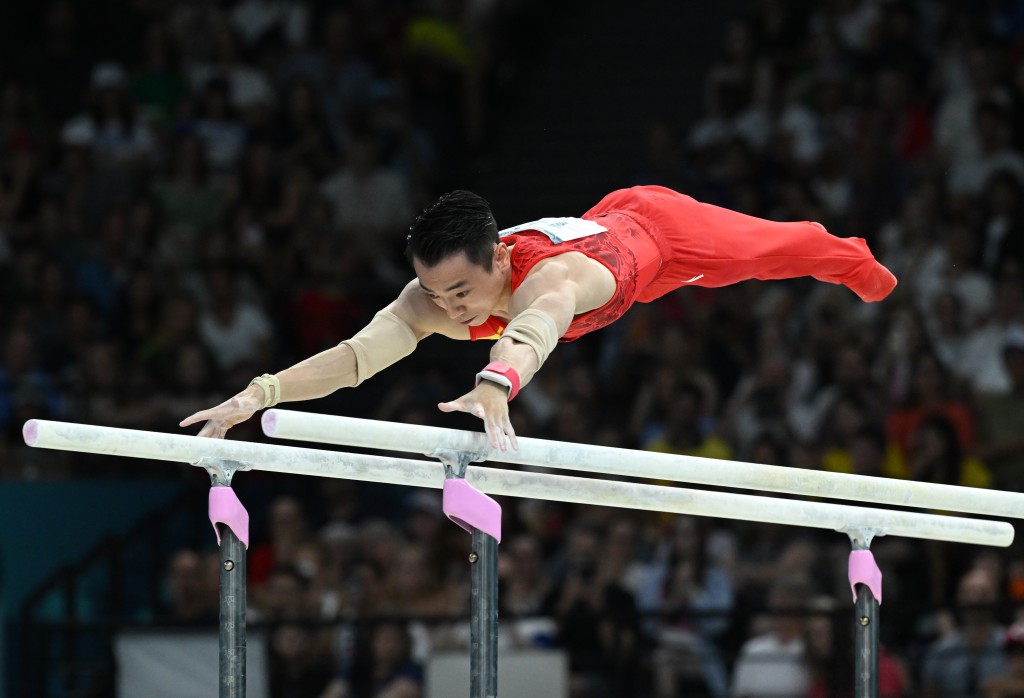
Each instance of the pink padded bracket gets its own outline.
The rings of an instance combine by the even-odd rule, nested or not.
[[[501,537],[501,507],[496,501],[473,487],[463,478],[446,478],[443,487],[443,511],[452,521],[471,533],[475,528],[489,535],[500,543]]]
[[[231,487],[225,486],[214,486],[210,488],[209,501],[209,516],[220,546],[221,536],[217,524],[221,523],[231,529],[248,550],[249,543],[249,516],[246,510]]]
[[[855,604],[857,597],[856,584],[863,584],[868,587],[880,605],[882,601],[882,574],[870,550],[852,550],[849,558],[848,569],[849,580]]]

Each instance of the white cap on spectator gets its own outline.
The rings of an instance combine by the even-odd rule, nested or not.
[[[99,89],[114,88],[123,86],[126,80],[126,74],[124,68],[118,63],[111,61],[105,61],[94,66],[91,78],[91,84],[93,88]]]

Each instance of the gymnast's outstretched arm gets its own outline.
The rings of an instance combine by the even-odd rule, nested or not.
[[[394,301],[375,315],[372,321],[352,338],[302,361],[274,375],[266,374],[255,379],[243,390],[215,407],[195,413],[180,422],[181,427],[206,421],[198,436],[223,438],[230,428],[246,420],[259,410],[286,401],[299,401],[323,397],[343,388],[355,386],[414,351],[419,341],[447,322],[443,313],[425,298],[416,282],[411,282]]]

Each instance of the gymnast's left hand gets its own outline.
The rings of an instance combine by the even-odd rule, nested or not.
[[[492,447],[506,452],[510,444],[514,450],[519,450],[515,433],[510,421],[508,406],[508,391],[504,387],[485,380],[472,390],[459,398],[449,402],[439,403],[438,408],[444,412],[461,411],[475,416],[483,420],[485,429]]]
[[[257,385],[250,385],[245,390],[215,407],[195,413],[180,422],[179,426],[183,427],[203,421],[207,422],[197,436],[215,438],[224,438],[230,428],[248,419],[261,408],[263,396],[263,389]]]

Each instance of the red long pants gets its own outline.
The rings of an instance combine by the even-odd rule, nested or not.
[[[660,186],[642,186],[612,192],[581,217],[598,220],[604,215],[618,212],[638,220],[654,237],[659,247],[660,267],[654,277],[637,295],[636,301],[648,302],[685,285],[719,287],[751,279],[772,280],[810,276],[821,281],[846,285],[865,301],[877,301],[886,297],[897,284],[895,277],[875,259],[862,238],[836,238],[815,222],[773,222],[697,201],[690,197]]]

